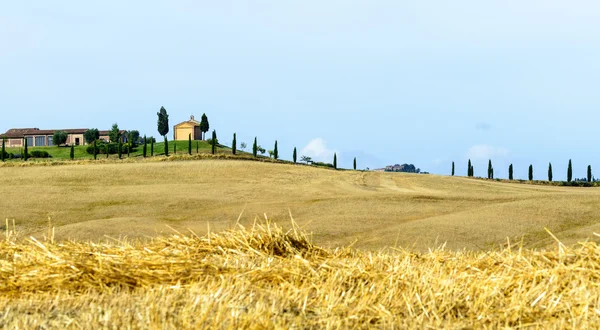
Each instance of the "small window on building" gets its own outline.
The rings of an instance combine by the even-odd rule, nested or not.
[[[53,140],[53,137],[52,136],[48,136],[48,146],[54,146],[52,138]]]

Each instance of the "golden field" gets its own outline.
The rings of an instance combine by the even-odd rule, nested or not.
[[[458,329],[497,328],[598,328],[600,323],[600,248],[597,244],[599,192],[596,188],[548,187],[428,175],[325,170],[311,167],[236,160],[163,161],[159,158],[146,161],[103,161],[93,162],[0,165],[0,216],[7,219],[0,245],[0,328],[37,329],[266,329],[443,328]]]
[[[290,212],[303,229],[311,233],[314,243],[327,247],[347,246],[352,243],[358,248],[375,250],[385,247],[396,246],[421,251],[446,243],[448,249],[486,250],[505,244],[509,237],[513,242],[522,240],[525,247],[544,247],[553,242],[543,228],[548,229],[567,245],[593,237],[593,231],[600,232],[600,188],[553,187],[506,183],[445,176],[327,170],[305,166],[216,159],[198,161],[147,161],[103,162],[87,165],[0,167],[0,219],[14,220],[19,232],[41,238],[50,224],[55,230],[57,240],[70,239],[102,241],[109,237],[143,238],[172,233],[168,226],[180,230],[190,229],[199,234],[230,228],[242,212],[240,223],[247,224],[266,215],[283,225],[289,221]]]
[[[177,234],[144,242],[117,242],[98,244],[87,242],[15,241],[10,237],[0,242],[0,327],[19,329],[304,329],[420,328],[474,329],[487,328],[586,329],[597,328],[600,323],[600,292],[598,288],[600,247],[592,241],[573,248],[559,246],[548,252],[527,250],[516,246],[493,252],[455,252],[436,250],[421,254],[399,249],[371,252],[348,249],[325,249],[315,246],[296,226],[287,232],[267,221],[249,227],[203,236]]]

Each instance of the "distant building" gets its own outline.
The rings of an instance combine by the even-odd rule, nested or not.
[[[174,126],[173,133],[174,135],[173,140],[188,140],[190,135],[192,140],[202,140],[202,133],[200,129],[200,122],[196,121],[192,115],[189,120],[180,123]]]
[[[38,128],[19,128],[15,129],[10,129],[5,133],[0,135],[0,139],[6,139],[6,147],[24,147],[24,141],[27,140],[27,145],[31,147],[48,146],[54,146],[53,140],[53,136],[56,131],[63,131],[67,133],[67,138],[66,145],[85,145],[84,133],[89,129],[71,129],[49,130],[41,130]],[[100,139],[108,141],[109,139],[109,131],[99,131]],[[121,130],[124,142],[127,142],[127,131]]]
[[[416,173],[420,173],[420,169],[415,167],[413,164],[405,164],[399,165],[401,164],[396,164],[394,165],[390,165],[385,167],[385,172],[395,172]]]

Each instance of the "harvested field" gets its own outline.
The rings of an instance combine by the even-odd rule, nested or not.
[[[19,240],[9,237],[0,243],[0,327],[25,329],[36,328],[84,329],[95,328],[167,329],[228,328],[264,329],[269,328],[335,329],[374,328],[561,328],[596,328],[600,321],[600,293],[598,289],[600,248],[592,241],[572,248],[557,244],[551,251],[536,251],[514,246],[492,252],[449,251],[439,248],[423,254],[393,248],[370,253],[349,248],[327,249],[312,245],[307,235],[292,225],[292,230],[286,231],[268,221],[249,227],[201,236],[192,233],[158,237],[146,242],[128,242],[96,243]]]
[[[18,230],[27,236],[32,235],[40,240],[47,231],[49,217],[58,241],[67,239],[105,241],[107,237],[141,239],[172,232],[167,226],[183,231],[190,229],[204,235],[209,227],[216,231],[231,228],[242,211],[241,223],[247,225],[265,213],[271,218],[285,224],[291,212],[299,224],[311,234],[316,244],[333,248],[353,244],[355,248],[375,250],[396,246],[422,252],[446,242],[447,249],[481,251],[501,247],[509,237],[512,241],[522,241],[525,247],[540,247],[553,246],[553,241],[543,229],[547,228],[568,245],[589,239],[597,240],[591,233],[600,231],[600,188],[582,188],[527,185],[442,176],[329,170],[305,166],[225,159],[212,159],[211,154],[134,160],[82,161],[78,165],[38,166],[15,162],[0,168],[0,219],[14,219]],[[162,161],[178,159],[198,159],[190,161]]]

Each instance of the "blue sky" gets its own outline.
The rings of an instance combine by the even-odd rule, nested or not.
[[[548,163],[552,161],[556,180],[565,178],[568,159],[573,158],[575,177],[584,177],[587,164],[600,170],[596,122],[600,121],[600,3],[596,1],[365,1],[280,1],[5,1],[0,4],[0,132],[13,127],[63,128],[80,127],[107,129],[116,121],[123,129],[139,129],[143,134],[156,135],[156,112],[165,105],[172,124],[206,113],[221,142],[230,142],[233,132],[250,145],[255,135],[268,150],[277,138],[281,156],[290,159],[293,147],[320,160],[330,161],[335,151],[342,166],[349,166],[356,155],[360,168],[407,162],[433,173],[447,174],[454,159],[459,174],[464,174],[469,156],[474,162],[476,175],[485,175],[488,158],[492,159],[497,177],[506,177],[508,164],[514,163],[516,176],[526,178],[528,164],[534,164],[535,178],[545,179]]]

